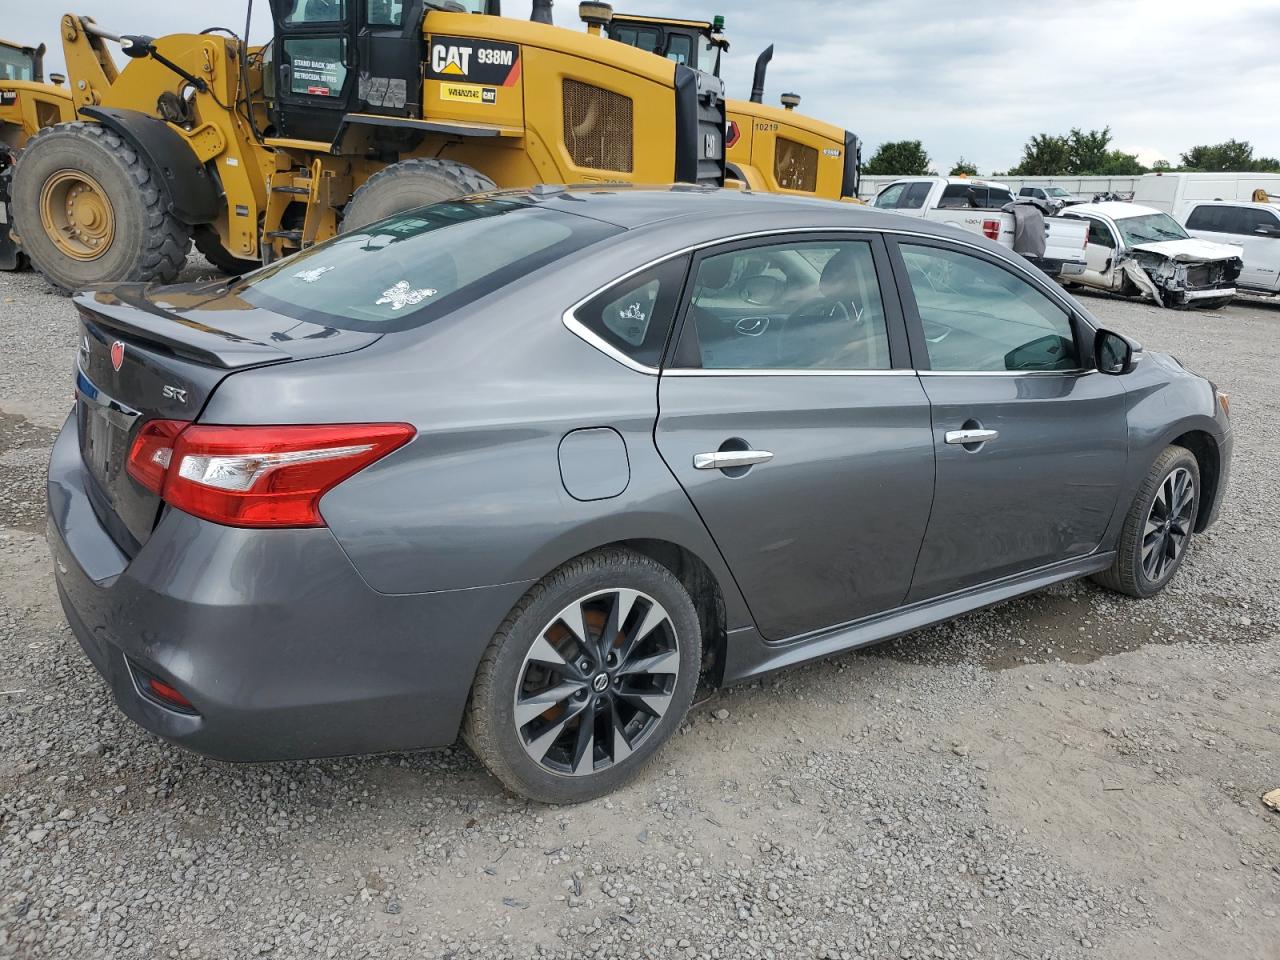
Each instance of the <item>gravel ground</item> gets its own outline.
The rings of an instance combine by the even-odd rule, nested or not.
[[[534,806],[506,795],[466,751],[246,767],[215,763],[166,745],[123,719],[61,619],[43,539],[43,468],[52,434],[69,408],[74,345],[72,309],[31,274],[0,274],[0,321],[6,334],[0,390],[0,956],[43,958],[583,958],[967,958],[1275,958],[1280,956],[1280,820],[1258,798],[1279,784],[1280,548],[1280,392],[1274,387],[1280,305],[1236,305],[1216,313],[1179,313],[1089,296],[1086,305],[1108,324],[1176,355],[1232,392],[1237,441],[1231,496],[1220,523],[1196,545],[1170,589],[1153,601],[1137,602],[1073,583],[885,645],[707,695],[646,778],[610,798],[570,809]]]

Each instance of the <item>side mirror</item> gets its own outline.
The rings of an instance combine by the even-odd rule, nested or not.
[[[1253,231],[1255,235],[1266,237],[1280,237],[1280,226],[1263,224],[1256,227]]]
[[[1142,349],[1138,343],[1120,334],[1104,329],[1098,329],[1095,335],[1093,349],[1095,367],[1099,372],[1110,375],[1123,375],[1129,373],[1135,368],[1136,356]]]

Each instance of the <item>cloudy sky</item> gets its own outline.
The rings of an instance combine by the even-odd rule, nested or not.
[[[767,103],[786,90],[802,94],[802,111],[855,131],[867,143],[866,156],[885,139],[921,139],[937,167],[948,167],[962,155],[986,174],[1017,162],[1024,142],[1032,133],[1112,126],[1114,145],[1137,154],[1145,162],[1176,159],[1189,146],[1235,138],[1252,141],[1257,154],[1280,156],[1280,124],[1276,120],[1276,99],[1280,92],[1280,2],[1269,0],[1060,0],[1053,2],[974,0],[960,5],[946,0],[859,0],[847,3],[812,0],[700,0],[617,0],[615,10],[673,16],[725,14],[732,47],[722,72],[732,96],[748,96],[755,57],[769,42],[777,45],[766,88]],[[220,26],[243,30],[245,0],[183,0],[160,5],[151,0],[71,0],[67,5],[115,32],[159,34]],[[5,0],[3,33],[11,39],[50,44],[49,66],[56,70],[61,58],[55,7]],[[558,0],[556,22],[578,30],[577,3]],[[255,0],[253,40],[266,38],[266,0]],[[527,0],[503,0],[507,16],[527,16]]]

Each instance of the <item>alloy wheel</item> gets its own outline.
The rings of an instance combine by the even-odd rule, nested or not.
[[[626,759],[652,733],[667,712],[675,692],[680,663],[679,641],[668,613],[652,596],[632,589],[618,588],[594,592],[564,607],[537,635],[521,665],[514,701],[514,722],[519,742],[529,757],[547,771],[565,776],[583,776],[606,769]]]
[[[1144,526],[1141,561],[1143,573],[1150,582],[1158,582],[1182,555],[1190,538],[1195,502],[1195,484],[1190,471],[1184,467],[1178,467],[1166,476],[1157,491]]]

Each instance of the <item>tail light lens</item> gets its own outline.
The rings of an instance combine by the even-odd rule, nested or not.
[[[213,522],[238,527],[324,527],[318,501],[333,487],[409,441],[416,432],[409,424],[370,424],[247,426],[188,425],[173,421],[152,421],[141,430],[130,453],[130,474],[160,494],[168,505]],[[160,489],[147,482],[161,462],[165,465]]]
[[[997,219],[988,219],[983,221],[982,227],[984,236],[989,239],[994,241],[998,241],[1000,232],[1000,221]]]
[[[178,436],[189,424],[183,421],[163,420],[153,420],[145,423],[132,444],[126,467],[128,474],[145,488],[157,495],[162,495],[164,483],[172,457],[174,444]]]

